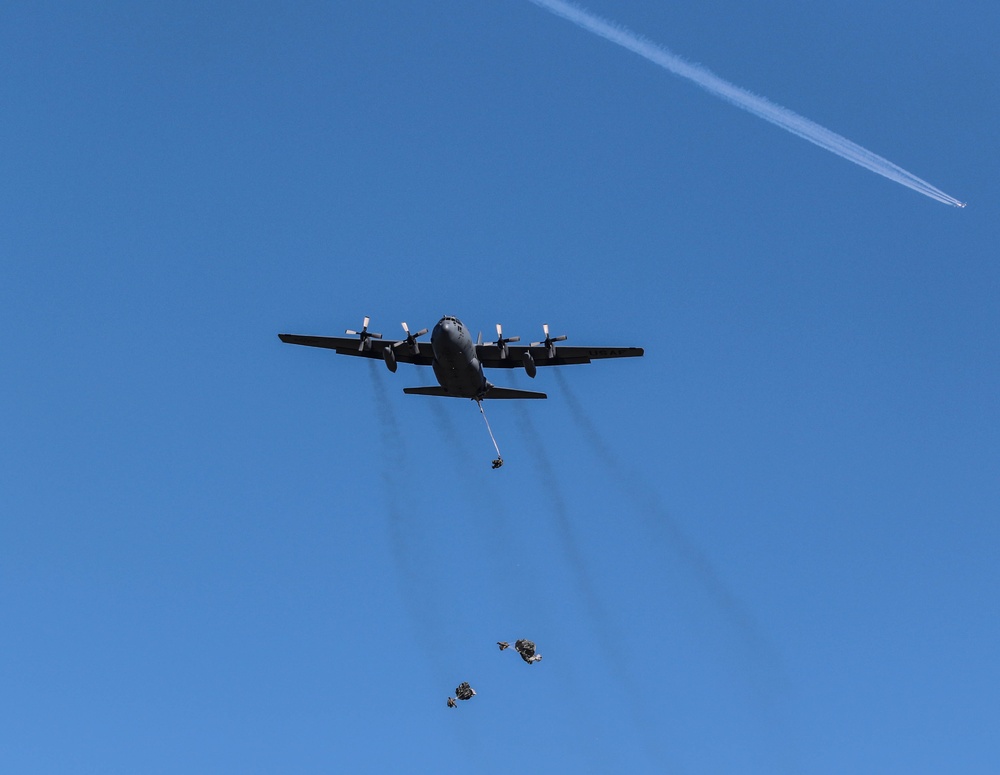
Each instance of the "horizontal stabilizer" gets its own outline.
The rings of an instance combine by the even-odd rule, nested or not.
[[[487,399],[546,399],[547,395],[544,393],[492,386],[488,391],[484,397]]]
[[[488,399],[544,399],[548,397],[545,393],[521,390],[491,386],[483,398]],[[472,398],[468,396],[462,396],[456,393],[450,392],[439,386],[403,388],[405,394],[417,395]]]
[[[437,386],[429,386],[425,387],[418,387],[404,388],[403,392],[407,394],[435,396],[454,397],[462,397],[457,394],[446,391],[443,387]]]

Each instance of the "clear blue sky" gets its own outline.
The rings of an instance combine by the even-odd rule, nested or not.
[[[1000,383],[997,8],[996,3],[597,2],[586,6],[871,149],[965,202],[965,211],[938,204],[768,125],[525,1],[384,3],[10,3],[0,10],[0,387],[0,769],[8,773],[504,772],[996,773],[1000,767],[1000,563]],[[537,338],[544,322],[576,344],[644,345],[645,359],[495,376],[495,382],[548,391],[549,401],[487,406],[507,465],[492,472],[490,441],[474,403],[402,395],[402,386],[432,383],[431,372],[281,345],[277,332],[339,334],[366,315],[387,335],[456,314],[471,328]],[[546,659],[529,668],[495,641],[531,637]],[[453,711],[444,700],[465,679],[479,694]]]

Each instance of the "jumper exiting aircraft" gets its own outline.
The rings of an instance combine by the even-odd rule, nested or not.
[[[565,335],[551,337],[547,323],[543,327],[545,339],[527,346],[511,346],[519,337],[504,337],[501,325],[497,324],[497,341],[483,344],[481,333],[475,343],[466,327],[455,317],[443,316],[431,332],[430,351],[421,350],[417,338],[427,333],[427,328],[412,334],[406,323],[401,323],[406,338],[395,341],[383,340],[381,334],[368,331],[369,318],[365,316],[361,331],[346,330],[347,334],[354,338],[280,334],[281,342],[331,349],[339,354],[383,359],[390,372],[396,372],[399,362],[431,366],[439,385],[435,386],[404,388],[406,394],[469,398],[476,401],[485,419],[481,401],[488,399],[545,399],[545,393],[494,386],[485,377],[483,368],[523,368],[529,377],[535,377],[537,367],[582,364],[600,359],[642,356],[644,351],[638,347],[601,347],[557,346],[557,342],[567,340]],[[503,462],[497,447],[498,458],[494,461],[494,468],[499,468]]]

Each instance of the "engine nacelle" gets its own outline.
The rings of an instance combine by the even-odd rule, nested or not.
[[[536,374],[536,365],[530,352],[526,351],[523,355],[523,364],[525,371],[530,378],[534,378]]]
[[[383,357],[389,371],[395,373],[398,367],[393,347],[387,345],[383,350]]]

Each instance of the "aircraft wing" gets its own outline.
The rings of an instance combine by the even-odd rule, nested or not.
[[[379,359],[383,359],[383,351],[394,344],[394,340],[386,340],[370,338],[364,341],[364,347],[357,337],[330,337],[292,334],[279,334],[279,339],[285,343],[330,349],[339,354]],[[403,344],[395,349],[395,357],[398,362],[420,365],[431,365],[433,360],[432,350],[429,344],[425,343],[420,346],[419,354],[415,354],[410,346]]]
[[[643,356],[644,350],[639,347],[606,347],[560,346],[556,347],[554,357],[549,357],[549,348],[544,345],[534,346],[526,346],[508,345],[507,358],[502,358],[500,348],[495,344],[477,344],[477,356],[484,367],[495,368],[522,368],[524,364],[524,353],[530,353],[536,366],[554,366],[589,363],[593,360]]]

